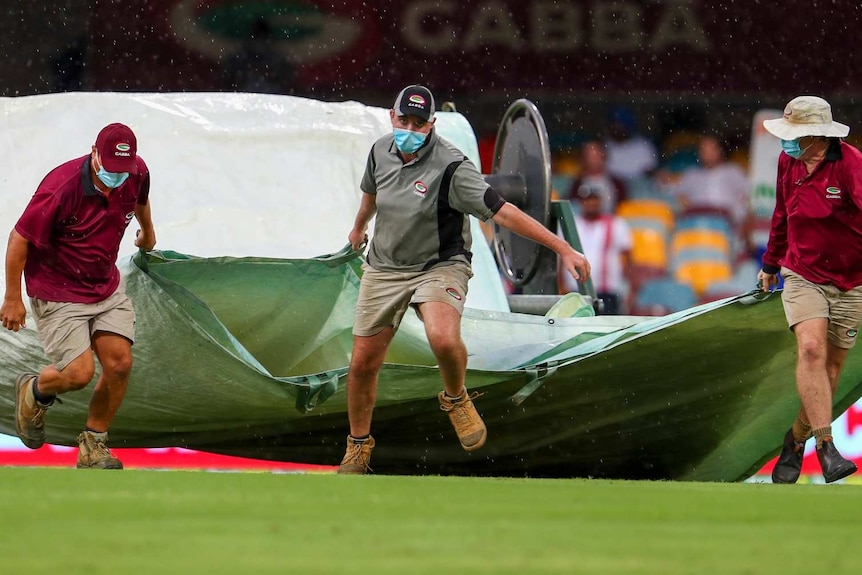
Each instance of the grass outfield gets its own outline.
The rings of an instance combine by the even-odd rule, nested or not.
[[[857,547],[862,533],[862,488],[858,485],[812,485],[730,484],[570,480],[485,479],[442,477],[344,477],[327,474],[291,475],[276,474],[0,468],[0,574],[249,574],[384,573],[416,575],[580,573],[639,574],[849,573],[858,571]]]

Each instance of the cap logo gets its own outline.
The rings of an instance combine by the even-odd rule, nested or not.
[[[418,95],[414,94],[409,97],[408,100],[413,103],[421,105],[425,105],[426,101],[421,95]]]
[[[119,143],[115,146],[117,150],[123,152],[128,152],[131,148],[132,147],[128,144],[124,143]]]

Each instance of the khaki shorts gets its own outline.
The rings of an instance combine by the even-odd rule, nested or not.
[[[134,343],[135,331],[135,315],[134,310],[121,282],[116,291],[103,301],[93,304],[54,302],[34,298],[30,298],[33,314],[36,320],[39,338],[46,354],[58,370],[62,370],[83,353],[90,348],[92,335],[98,331],[115,333]]]
[[[432,301],[447,303],[462,313],[467,293],[468,280],[473,276],[470,265],[462,262],[457,262],[452,264],[435,267],[430,270],[417,272],[386,272],[377,270],[365,263],[356,307],[353,334],[357,336],[373,336],[391,325],[396,331],[408,307]]]
[[[791,329],[797,324],[810,319],[821,318],[828,318],[828,341],[839,348],[850,349],[855,345],[862,316],[862,287],[857,287],[844,293],[832,285],[820,285],[810,282],[791,270],[782,266],[781,271],[784,281],[782,300],[787,320]]]

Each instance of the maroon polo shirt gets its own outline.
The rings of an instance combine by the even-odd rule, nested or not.
[[[44,178],[15,227],[16,231],[30,242],[24,273],[28,296],[55,302],[94,303],[104,300],[114,292],[119,285],[120,275],[116,264],[121,240],[128,225],[134,216],[136,205],[146,205],[149,191],[149,172],[142,158],[137,158],[139,173],[130,177],[107,197],[93,185],[90,175],[90,155],[68,161],[54,169]]]
[[[767,249],[763,257],[763,270],[774,274],[782,264],[814,284],[832,285],[845,292],[862,284],[862,167],[862,153],[854,147],[837,140],[830,146],[825,159],[809,175],[803,162],[782,153],[779,159],[775,206]]]

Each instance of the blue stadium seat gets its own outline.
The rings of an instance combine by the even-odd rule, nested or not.
[[[687,214],[679,216],[676,222],[676,230],[698,229],[702,229],[718,231],[724,233],[730,238],[733,234],[731,225],[727,218],[718,214],[711,214],[704,213],[700,214]]]
[[[634,315],[664,315],[693,307],[698,303],[698,298],[691,286],[670,278],[647,280],[640,288],[636,296],[633,311]]]

